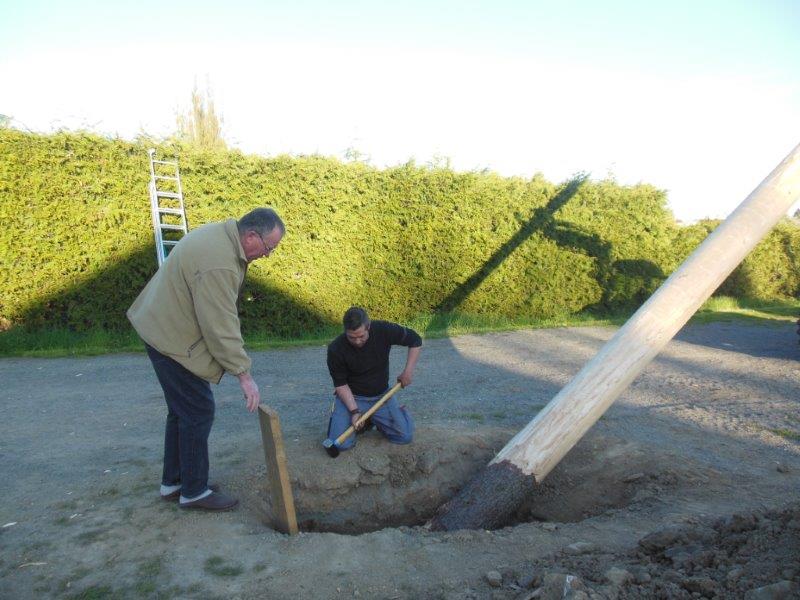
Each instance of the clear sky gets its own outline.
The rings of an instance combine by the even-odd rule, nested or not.
[[[174,132],[176,111],[187,108],[195,80],[202,89],[209,82],[228,142],[244,151],[266,155],[319,153],[341,157],[354,147],[378,166],[395,165],[414,157],[419,165],[449,157],[455,170],[490,169],[502,174],[529,177],[538,171],[557,183],[582,170],[599,179],[611,175],[622,183],[648,182],[668,191],[670,207],[681,220],[726,216],[800,140],[800,0],[696,1],[428,1],[378,2],[301,0],[216,2],[0,0],[0,114],[12,116],[15,125],[37,131],[79,127],[132,139],[140,131],[162,136]]]

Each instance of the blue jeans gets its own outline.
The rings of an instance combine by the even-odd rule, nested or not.
[[[213,394],[208,382],[196,376],[174,360],[164,355],[145,343],[146,349],[164,393],[168,410],[165,432],[162,484],[169,486],[181,484],[181,495],[186,498],[198,496],[207,490],[209,466],[208,451],[208,439],[213,422],[215,409]]]
[[[400,407],[395,398],[391,398],[370,417],[372,421],[380,433],[391,442],[397,444],[408,444],[413,440],[414,422],[407,410]],[[351,424],[351,416],[343,402],[336,396],[328,428],[328,438],[334,440],[346,430]],[[358,407],[362,414],[366,413],[383,394],[374,397],[354,396]],[[350,448],[355,444],[355,435],[351,435],[339,446],[342,450]]]

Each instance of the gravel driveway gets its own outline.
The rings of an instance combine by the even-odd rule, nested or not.
[[[596,461],[596,471],[647,480],[624,505],[572,522],[534,521],[493,532],[431,533],[419,527],[395,527],[361,535],[307,532],[292,538],[271,531],[246,507],[228,514],[185,514],[157,499],[165,406],[145,354],[55,359],[0,359],[1,402],[0,459],[4,501],[0,506],[0,591],[2,598],[57,597],[337,598],[518,597],[517,585],[492,587],[484,574],[497,570],[506,581],[544,562],[557,570],[564,547],[580,540],[603,548],[604,566],[629,556],[642,536],[666,525],[745,511],[775,509],[800,499],[800,349],[793,326],[721,322],[687,326],[608,411],[570,456],[578,473],[581,461]],[[483,430],[515,432],[526,424],[614,333],[613,327],[530,330],[425,341],[414,384],[401,393],[424,437],[444,431],[478,434]],[[325,366],[325,350],[322,346],[255,352],[253,369],[265,402],[279,411],[292,465],[293,446],[315,448],[323,438],[332,387]],[[212,478],[236,492],[263,461],[257,418],[246,412],[237,383],[228,376],[216,390],[217,414],[211,437]],[[565,498],[592,495],[576,476],[555,469],[550,493]],[[397,349],[391,358],[395,375],[403,367],[404,351]],[[607,582],[591,592],[604,598],[616,594]],[[322,448],[318,462],[307,463],[306,470],[326,469]],[[749,587],[770,583],[755,573]],[[625,482],[607,480],[608,491]],[[379,442],[362,451],[381,451]]]

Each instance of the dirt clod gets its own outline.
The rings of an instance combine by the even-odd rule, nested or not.
[[[496,588],[501,586],[503,579],[501,574],[497,571],[490,571],[486,573],[485,578],[489,585]]]

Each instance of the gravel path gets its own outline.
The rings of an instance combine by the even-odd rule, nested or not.
[[[563,548],[580,540],[599,546],[608,565],[627,557],[642,536],[667,525],[744,511],[777,509],[800,498],[800,352],[793,326],[717,323],[688,326],[627,390],[551,477],[550,494],[578,501],[593,491],[580,486],[579,469],[594,460],[593,482],[643,471],[646,477],[626,504],[576,522],[526,523],[494,532],[431,533],[419,528],[398,527],[357,536],[310,532],[291,538],[270,531],[247,509],[219,515],[185,514],[153,497],[159,480],[164,406],[161,393],[145,354],[59,359],[1,359],[3,418],[0,424],[0,472],[4,486],[0,528],[0,596],[10,598],[47,597],[215,597],[326,598],[515,597],[523,592],[506,583],[534,568],[566,569]],[[613,328],[566,328],[468,336],[426,341],[414,385],[400,393],[423,432],[449,431],[478,434],[483,430],[517,432],[570,379],[614,332]],[[278,409],[289,451],[324,437],[331,390],[322,346],[254,353],[254,371],[265,402]],[[236,382],[227,377],[216,390],[217,415],[211,439],[212,476],[234,491],[263,462],[257,419],[245,411]],[[587,591],[605,597],[636,593],[604,582]],[[499,587],[492,587],[484,575],[493,570],[505,575]],[[392,371],[398,373],[405,357],[395,350]],[[737,589],[765,584],[756,575]],[[616,480],[603,483],[611,491],[624,483]]]

